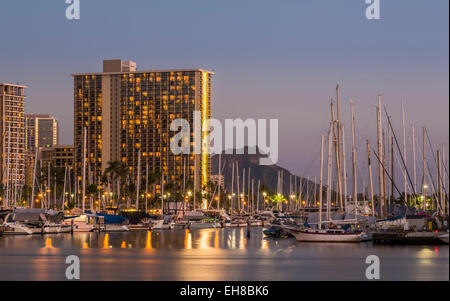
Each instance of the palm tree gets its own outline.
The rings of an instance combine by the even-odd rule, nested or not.
[[[123,163],[119,161],[108,161],[108,166],[105,170],[105,175],[108,175],[111,183],[116,183],[117,189],[117,201],[116,205],[118,209],[121,197],[121,192],[120,194],[121,188],[121,183],[126,177],[128,173],[128,169],[126,165]]]
[[[89,197],[91,202],[92,202],[92,199],[98,191],[98,188],[96,184],[91,184],[86,187],[86,193]]]
[[[5,191],[3,183],[0,183],[0,202],[1,200],[3,205],[3,201],[4,197],[3,199],[4,193],[4,189]]]
[[[152,203],[156,202],[157,201],[156,194],[156,186],[161,180],[161,174],[159,170],[157,170],[154,172],[149,173],[147,181],[148,185],[153,186],[152,201],[153,199]]]

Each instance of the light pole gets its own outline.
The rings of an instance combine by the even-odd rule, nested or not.
[[[423,187],[423,210],[426,211],[427,209],[428,203],[427,205],[426,190],[428,187],[428,185],[424,184]]]

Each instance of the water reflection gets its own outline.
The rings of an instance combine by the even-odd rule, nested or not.
[[[230,228],[226,229],[207,229],[160,231],[135,231],[124,233],[84,233],[26,236],[0,236],[0,280],[64,280],[65,260],[66,256],[74,254],[79,256],[83,264],[82,276],[86,280],[365,280],[363,271],[366,256],[374,254],[382,259],[384,280],[448,280],[448,246],[380,246],[369,243],[351,244],[300,243],[292,239],[279,239],[265,238],[260,228],[252,228],[248,238],[246,228]]]

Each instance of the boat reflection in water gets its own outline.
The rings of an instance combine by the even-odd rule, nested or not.
[[[78,255],[81,263],[81,280],[175,280],[179,281],[238,280],[364,280],[365,258],[372,253],[378,255],[383,263],[383,280],[448,280],[449,274],[448,270],[449,260],[448,245],[440,246],[395,246],[375,245],[371,243],[350,244],[340,243],[306,243],[298,242],[293,238],[283,239],[265,238],[260,228],[250,228],[250,237],[247,236],[247,228],[224,228],[222,229],[183,229],[168,231],[138,231],[106,233],[85,233],[19,236],[5,236],[0,238],[0,280],[65,280],[66,257],[70,255]]]

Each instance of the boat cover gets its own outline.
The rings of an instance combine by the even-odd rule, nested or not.
[[[64,213],[53,210],[49,210],[37,208],[18,208],[13,211],[13,220],[16,221],[22,222],[26,221],[31,222],[35,222],[48,221],[57,223],[61,222],[64,218]]]
[[[118,215],[106,214],[100,213],[96,213],[97,218],[100,216],[104,217],[104,223],[107,224],[122,224],[128,222],[128,219],[122,216]]]

